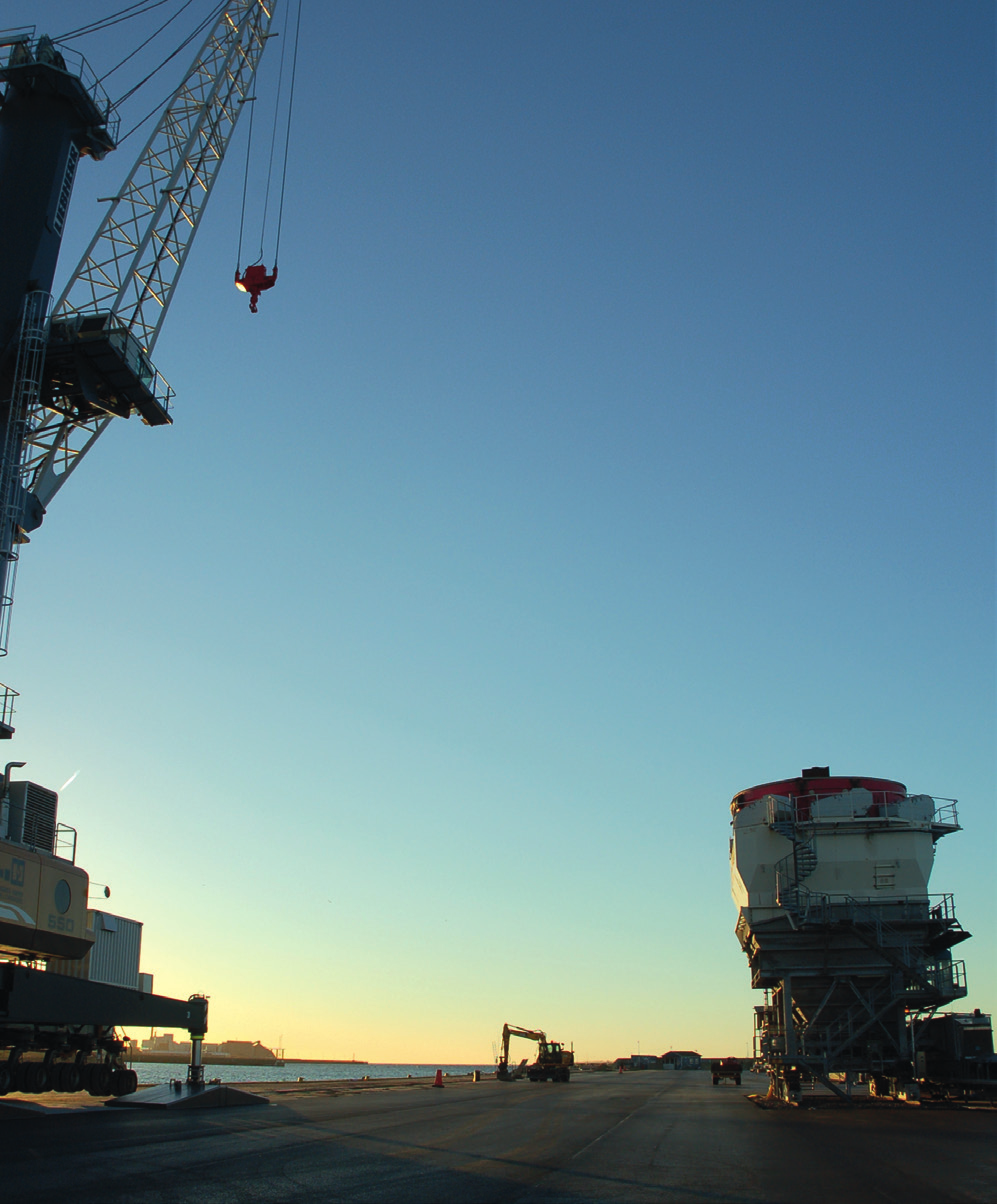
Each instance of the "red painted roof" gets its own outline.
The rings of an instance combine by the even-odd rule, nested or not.
[[[731,803],[731,810],[735,813],[745,806],[770,794],[782,797],[811,799],[839,794],[855,788],[863,788],[883,797],[877,798],[877,802],[897,800],[906,796],[905,784],[892,780],[860,776],[835,776],[831,777],[801,777],[762,784],[741,791],[735,795]]]

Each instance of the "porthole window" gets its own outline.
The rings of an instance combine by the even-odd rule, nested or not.
[[[54,900],[55,906],[59,914],[64,914],[69,910],[72,900],[72,895],[70,887],[66,880],[62,879],[56,884],[54,895]]]

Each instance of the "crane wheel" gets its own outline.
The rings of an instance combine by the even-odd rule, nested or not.
[[[37,1062],[23,1064],[23,1091],[34,1094],[42,1093],[50,1089],[51,1081],[48,1069],[43,1063]]]
[[[21,1093],[29,1093],[33,1090],[31,1086],[29,1077],[33,1064],[26,1062],[18,1062],[13,1069],[12,1080],[12,1089]]]
[[[113,1071],[111,1079],[111,1093],[116,1096],[121,1096],[133,1093],[137,1089],[138,1079],[136,1072],[126,1068],[118,1068]]]
[[[110,1067],[103,1063],[94,1063],[89,1066],[86,1083],[86,1087],[90,1095],[97,1097],[111,1095],[111,1088],[112,1072]]]
[[[81,1074],[80,1069],[74,1062],[62,1062],[52,1068],[53,1076],[53,1089],[65,1093],[75,1093],[81,1089]]]

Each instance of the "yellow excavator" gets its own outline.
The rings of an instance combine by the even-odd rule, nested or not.
[[[574,1062],[573,1049],[565,1049],[561,1043],[547,1040],[545,1032],[504,1024],[502,1032],[501,1053],[497,1062],[496,1078],[502,1081],[511,1081],[525,1074],[532,1083],[549,1080],[553,1082],[569,1082],[570,1070]],[[537,1061],[527,1066],[528,1059],[524,1059],[515,1067],[510,1070],[509,1059],[510,1038],[514,1036],[537,1042],[538,1046]]]

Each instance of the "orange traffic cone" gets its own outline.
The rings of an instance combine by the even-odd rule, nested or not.
[[[443,1083],[442,1069],[437,1069],[433,1086],[436,1087],[441,1088],[445,1085]]]

